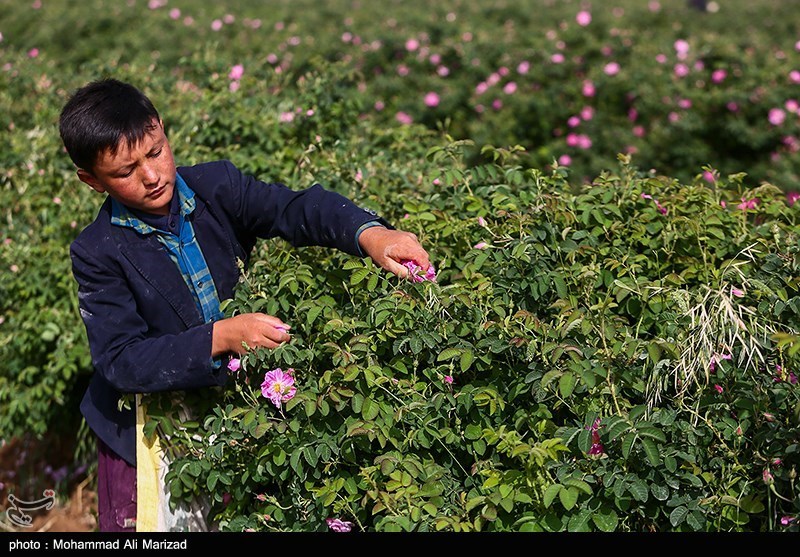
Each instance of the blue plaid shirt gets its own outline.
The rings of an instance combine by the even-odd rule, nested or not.
[[[156,234],[157,239],[166,249],[171,259],[175,264],[193,296],[198,309],[206,323],[213,322],[223,318],[224,314],[220,309],[220,302],[214,282],[200,247],[197,241],[192,224],[188,217],[196,207],[194,193],[187,185],[180,175],[176,173],[176,191],[173,195],[169,214],[164,216],[152,215],[131,209],[112,199],[112,224],[131,228],[143,235]],[[215,358],[214,363],[218,366],[221,360]]]

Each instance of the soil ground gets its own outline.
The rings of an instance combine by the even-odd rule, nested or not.
[[[41,532],[91,532],[97,529],[96,512],[97,506],[94,475],[85,471],[87,466],[74,464],[74,448],[51,438],[38,440],[32,439],[13,439],[6,441],[0,440],[0,531]],[[53,490],[55,502],[49,510],[45,508],[24,510],[25,503],[42,499],[46,490]],[[32,519],[29,526],[20,526],[7,515],[8,510],[15,514],[15,508]]]

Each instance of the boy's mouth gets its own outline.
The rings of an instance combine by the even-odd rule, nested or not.
[[[146,195],[146,197],[151,198],[156,198],[162,195],[166,190],[167,184],[163,184],[150,192]]]

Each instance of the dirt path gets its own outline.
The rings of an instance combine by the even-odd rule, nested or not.
[[[72,448],[55,440],[13,439],[7,442],[0,441],[0,531],[41,532],[90,532],[96,530],[96,493],[94,489],[94,476],[84,471],[86,467],[72,463]],[[16,516],[30,517],[30,525],[22,525],[22,519],[12,520]],[[51,509],[34,507],[44,507],[44,503],[36,504],[37,501],[52,502]]]

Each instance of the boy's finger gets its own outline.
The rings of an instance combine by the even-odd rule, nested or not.
[[[428,253],[420,247],[407,250],[398,250],[389,258],[402,267],[401,261],[410,260],[423,269],[423,272],[427,270],[430,265],[430,261]]]
[[[407,278],[410,272],[409,269],[394,259],[392,258],[387,258],[384,262],[384,268],[388,271],[402,278]]]

